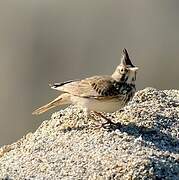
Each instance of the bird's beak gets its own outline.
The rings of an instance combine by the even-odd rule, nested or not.
[[[139,68],[137,67],[130,67],[130,70],[134,72],[138,71]]]

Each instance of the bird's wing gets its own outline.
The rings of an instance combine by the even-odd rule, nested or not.
[[[102,99],[105,97],[106,98],[112,98],[118,96],[122,96],[124,95],[120,94],[119,89],[120,84],[118,84],[118,88],[116,85],[115,87],[115,80],[110,76],[92,76],[94,77],[87,78],[83,80],[77,81],[69,81],[62,83],[56,83],[50,87],[53,89],[55,89],[64,92],[66,92],[75,96],[91,98]]]

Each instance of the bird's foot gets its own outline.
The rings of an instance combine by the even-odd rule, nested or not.
[[[96,125],[95,124],[95,129],[99,129],[102,128],[111,130],[120,129],[121,125],[119,122],[117,123],[114,122],[110,120],[110,119],[98,112],[94,112],[96,115],[102,117],[106,122]]]
[[[105,129],[113,130],[120,129],[121,125],[119,122],[116,123],[112,121],[111,121],[109,118],[106,122],[101,124],[101,127]]]

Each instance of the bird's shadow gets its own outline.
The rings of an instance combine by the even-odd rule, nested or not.
[[[179,162],[177,162],[173,157],[167,158],[169,157],[162,157],[157,155],[153,155],[153,157],[150,157],[150,162],[154,172],[153,171],[154,178],[152,178],[157,180],[166,179],[177,180],[179,176]]]
[[[113,123],[109,126],[104,126],[102,130],[107,131],[113,132],[117,130],[121,132],[126,133],[130,136],[137,138],[141,137],[143,142],[143,146],[153,147],[154,148],[160,151],[173,153],[178,155],[179,151],[179,138],[177,137],[173,137],[169,134],[163,133],[166,131],[162,132],[163,128],[170,128],[170,126],[174,123],[178,124],[177,123],[178,119],[173,118],[173,119],[163,116],[156,116],[156,119],[154,119],[154,125],[150,128],[148,128],[144,126],[138,126],[137,124],[133,123],[125,124],[117,123]],[[179,178],[179,163],[174,157],[170,156],[171,157],[165,156],[160,156],[155,154],[151,157],[149,157],[150,161],[149,166],[154,168],[153,169],[153,178],[157,180],[169,178],[167,179],[177,179],[178,176]],[[64,130],[67,132],[73,130],[82,130],[90,128],[89,126],[80,126],[82,127],[77,127],[71,128]],[[173,168],[168,168],[171,167]]]
[[[173,119],[171,122],[171,118],[170,118],[163,116],[156,116],[156,119],[152,120],[156,123],[152,123],[155,124],[150,128],[143,126],[139,126],[135,123],[122,124],[118,122],[117,123],[113,122],[111,125],[107,126],[103,126],[102,128],[107,131],[112,131],[119,130],[120,132],[124,132],[128,134],[130,136],[137,138],[141,137],[144,142],[146,142],[145,145],[148,146],[154,146],[158,149],[162,151],[166,151],[175,153],[179,153],[179,138],[177,137],[173,137],[169,134],[163,132],[162,129],[163,128],[169,128],[172,124],[173,123],[177,123],[176,121],[179,119]],[[82,125],[84,126],[76,127],[72,127],[66,128],[62,130],[64,132],[68,132],[74,130],[82,131],[82,130],[91,128],[87,125]]]
[[[108,130],[111,131],[119,130],[122,132],[124,132],[131,136],[133,136],[136,138],[141,137],[144,142],[146,142],[146,146],[150,146],[153,145],[160,150],[175,153],[179,153],[179,137],[172,137],[172,135],[168,133],[168,134],[163,132],[162,129],[166,129],[170,127],[173,123],[177,123],[178,119],[172,119],[172,121],[171,122],[171,118],[163,116],[159,115],[161,116],[156,116],[156,118],[152,121],[154,121],[153,126],[149,128],[144,126],[139,126],[134,123],[124,124],[118,123],[114,123],[111,127],[107,127]]]

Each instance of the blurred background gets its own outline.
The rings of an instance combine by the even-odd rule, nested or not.
[[[179,88],[178,78],[179,74],[178,68],[179,64],[179,0],[134,0],[59,0],[33,0],[29,1],[19,0],[0,0],[0,82],[1,86],[0,91],[0,145],[11,143],[31,131],[35,131],[44,119],[49,119],[53,110],[41,116],[35,117],[30,114],[36,108],[43,105],[57,96],[58,92],[52,90],[47,86],[51,82],[59,82],[72,79],[84,78],[88,76],[100,74],[111,74],[120,61],[121,51],[124,47],[128,49],[130,56],[134,63],[139,66],[140,70],[138,73],[137,84],[138,89],[142,89],[148,86],[154,87],[158,89],[166,89]]]

